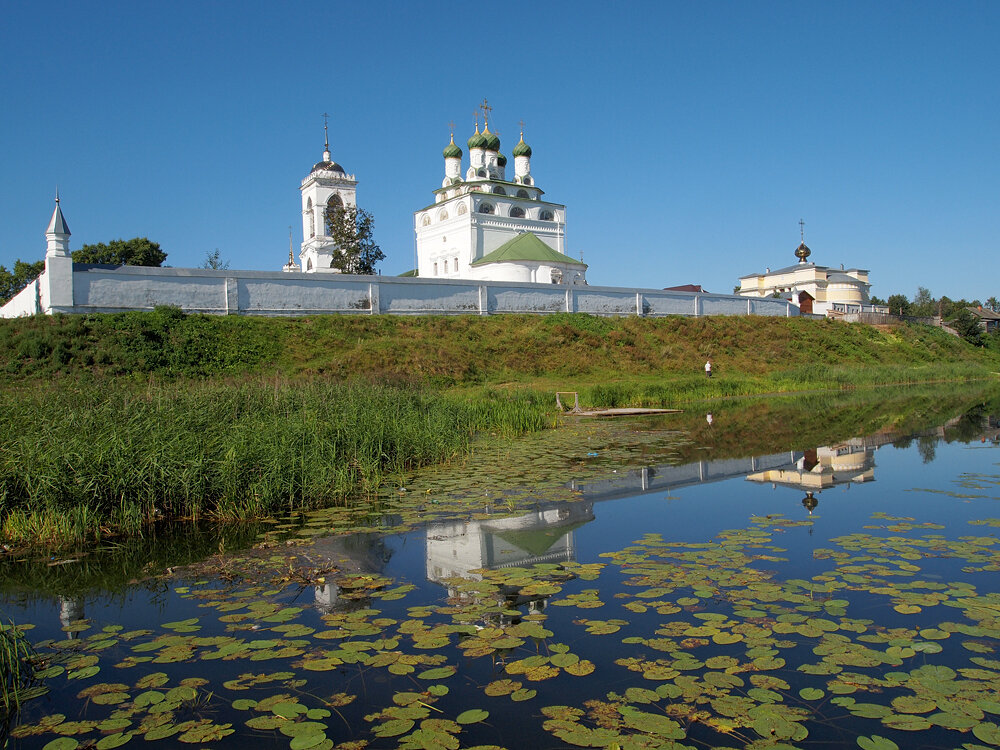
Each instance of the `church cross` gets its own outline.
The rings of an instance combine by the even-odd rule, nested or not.
[[[523,134],[524,124],[525,124],[523,120],[520,120],[519,122],[521,139],[523,140]]]
[[[327,146],[326,150],[329,150],[328,137],[328,122],[329,114],[324,112],[322,115],[324,119],[324,127],[325,145]]]
[[[454,135],[455,125],[454,121],[450,121],[448,124],[449,129],[452,137],[452,139]]]
[[[480,107],[483,113],[484,121],[488,128],[488,120],[493,108],[488,104],[488,100],[484,97],[483,103]]]
[[[804,222],[801,218],[799,223],[800,227],[800,233],[801,241],[804,245]]]

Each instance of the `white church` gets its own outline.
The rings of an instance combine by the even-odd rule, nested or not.
[[[434,203],[414,213],[418,268],[406,275],[424,278],[461,279],[586,285],[586,264],[569,256],[565,249],[566,206],[545,200],[531,173],[531,149],[522,136],[514,148],[514,179],[506,179],[507,157],[500,152],[500,138],[489,129],[489,104],[483,101],[484,129],[481,134],[477,121],[474,134],[468,139],[469,165],[462,177],[463,152],[454,142],[454,134],[444,152],[444,175],[440,189],[434,190]],[[284,270],[291,272],[338,272],[330,267],[338,247],[326,233],[326,214],[347,206],[356,206],[357,179],[332,159],[327,136],[322,157],[301,184],[303,240],[297,264],[291,254]]]

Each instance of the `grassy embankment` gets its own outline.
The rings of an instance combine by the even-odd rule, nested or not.
[[[466,450],[477,431],[514,435],[551,424],[551,391],[578,390],[585,405],[675,405],[698,398],[984,377],[1000,368],[1000,358],[933,329],[909,326],[885,330],[813,320],[752,318],[601,319],[582,315],[470,317],[323,317],[292,319],[216,318],[159,310],[154,313],[0,320],[0,534],[10,542],[80,542],[110,531],[137,532],[152,519],[167,517],[245,518],[293,506],[338,500],[414,466],[437,462]],[[707,356],[715,363],[716,376],[709,382],[700,370]]]

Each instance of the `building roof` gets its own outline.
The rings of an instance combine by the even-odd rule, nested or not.
[[[532,151],[530,147],[524,142],[522,133],[520,142],[514,147],[513,156],[518,157],[520,156],[531,157]]]
[[[983,320],[1000,320],[1000,313],[995,312],[984,307],[968,307],[969,310]]]
[[[315,164],[313,167],[312,172],[321,171],[331,171],[346,174],[346,173],[343,167],[337,163],[332,161],[325,160]]]
[[[413,269],[408,271],[407,271],[398,275],[400,277],[416,277],[419,275],[417,269]]]
[[[706,293],[701,285],[691,284],[682,285],[667,287],[662,290],[667,291],[680,291],[685,292]]]
[[[551,248],[534,234],[530,232],[524,232],[511,239],[498,248],[472,263],[472,267],[490,263],[503,262],[533,261],[538,262],[551,262],[586,267],[583,262],[574,260],[570,257]]]
[[[443,156],[446,158],[462,158],[463,154],[462,150],[454,143],[454,137],[452,135],[450,144],[443,149]]]

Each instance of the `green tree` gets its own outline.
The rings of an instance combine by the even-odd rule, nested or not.
[[[870,304],[874,305],[883,306],[887,306],[887,301],[880,298],[876,296],[870,296]]]
[[[217,248],[211,252],[206,252],[206,256],[201,266],[203,269],[222,270],[226,270],[230,266],[229,261],[223,261],[219,249]]]
[[[374,220],[370,212],[352,205],[330,209],[326,216],[327,234],[335,241],[339,248],[332,261],[331,267],[350,274],[370,275],[375,273],[375,265],[386,257],[373,239]]]
[[[106,244],[83,245],[80,249],[71,253],[73,261],[79,263],[87,263],[119,265],[149,266],[158,267],[166,260],[167,254],[161,250],[159,244],[144,237],[138,237],[128,240],[118,239]]]
[[[937,306],[936,301],[931,294],[930,290],[924,287],[918,287],[918,291],[914,297],[911,307],[911,314],[916,316],[931,317],[937,315]]]
[[[962,307],[955,312],[949,321],[949,325],[966,341],[977,346],[984,346],[983,332],[980,326],[979,319],[975,314],[966,307]]]
[[[1000,308],[1000,301],[994,296],[990,296],[986,301],[985,306],[989,308],[991,311],[998,312],[998,308]]]
[[[898,315],[911,315],[911,304],[905,295],[899,294],[893,294],[888,297],[887,304],[890,309],[890,313]]]
[[[19,259],[14,262],[13,270],[9,272],[6,267],[0,264],[0,305],[5,304],[25,287],[30,282],[37,277],[44,271],[45,265],[44,259],[29,264]]]

